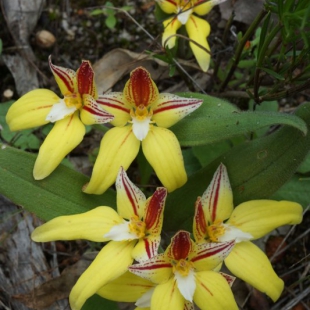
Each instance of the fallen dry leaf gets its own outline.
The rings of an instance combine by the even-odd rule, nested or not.
[[[90,264],[93,259],[97,253],[85,253],[82,257],[75,265],[69,266],[64,270],[60,276],[50,280],[34,288],[33,290],[26,294],[20,294],[12,296],[14,298],[18,300],[24,304],[28,307],[37,310],[43,310],[47,308],[57,301],[68,297],[72,288],[80,276]]]

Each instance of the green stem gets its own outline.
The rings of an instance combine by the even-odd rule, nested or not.
[[[234,61],[224,81],[223,82],[220,86],[219,90],[220,92],[224,90],[229,82],[235,71],[237,67],[241,57],[244,47],[246,43],[250,38],[253,34],[260,23],[261,22],[268,12],[264,8],[258,15],[253,22],[244,35],[237,47],[235,54]]]

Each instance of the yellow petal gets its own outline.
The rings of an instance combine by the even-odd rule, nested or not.
[[[140,141],[136,139],[131,129],[131,126],[126,126],[124,127],[116,127],[109,130],[102,139],[100,146],[100,150],[94,166],[90,182],[84,186],[83,191],[90,194],[101,194],[107,190],[115,181],[119,170],[121,166],[126,170],[127,170],[129,166],[137,155],[140,147]]]
[[[301,205],[297,203],[288,201],[259,200],[254,200],[245,202],[236,207],[232,213],[230,219],[226,222],[235,226],[245,232],[250,233],[253,237],[255,239],[262,237],[278,227],[289,224],[291,225],[298,224],[302,221],[302,214],[303,210]]]
[[[83,96],[83,101],[84,105],[82,109],[81,108],[80,116],[81,120],[85,125],[100,124],[106,123],[111,121],[114,117],[113,115],[103,109],[103,107],[96,102],[96,100],[91,96],[86,94],[84,95]]]
[[[72,310],[77,310],[81,309],[86,300],[98,291],[101,287],[125,273],[127,269],[132,263],[133,260],[131,254],[135,242],[129,241],[125,241],[121,242],[111,241],[102,249],[92,263],[81,276],[71,291],[69,298]]]
[[[163,11],[168,14],[177,13],[177,2],[179,1],[174,1],[172,4],[171,1],[164,0],[160,0],[156,2],[158,3],[158,4]]]
[[[37,181],[43,179],[52,173],[68,153],[72,151],[82,140],[84,136],[85,132],[85,127],[78,117],[78,111],[76,113],[61,120],[57,121],[40,148],[38,156],[36,160],[33,172],[34,177]]]
[[[142,261],[129,267],[129,271],[136,275],[148,280],[154,283],[163,283],[170,279],[173,275],[172,270],[172,266],[169,258],[162,253],[156,256],[151,258],[148,260]]]
[[[177,18],[173,17],[169,19],[168,19],[163,22],[164,27],[164,31],[162,37],[162,45],[171,49],[175,46],[176,38],[175,33],[176,35],[177,30],[183,25],[181,23]]]
[[[152,106],[153,110],[153,114],[152,119],[159,127],[167,128],[173,125],[192,112],[197,109],[201,105],[203,101],[195,98],[188,98],[180,97],[176,95],[165,93],[159,94],[159,98],[156,102],[156,106]]]
[[[196,290],[194,296],[194,301],[201,310],[210,310],[208,309],[217,310],[222,310],[226,309],[233,310],[237,310],[239,309],[235,301],[231,290],[229,285],[222,275],[213,271],[204,271],[196,273]]]
[[[199,1],[195,0],[196,4],[194,7],[193,11],[199,15],[205,15],[209,13],[214,6],[215,4],[211,3],[214,1]],[[197,5],[197,2],[201,2],[199,3]]]
[[[162,284],[156,286],[156,287],[152,296],[151,303],[151,309],[162,310],[172,309],[175,310],[183,310],[184,308],[185,300],[183,296],[181,294],[177,286],[176,280],[173,277],[166,282]]]
[[[186,183],[187,177],[184,165],[181,149],[178,141],[174,134],[168,129],[152,126],[146,138],[142,142],[142,146],[143,152],[146,158],[155,171],[159,179],[163,185],[170,192],[180,187]]]
[[[117,127],[124,126],[128,123],[129,120],[131,120],[130,114],[130,110],[131,106],[127,104],[125,100],[124,99],[123,94],[118,92],[113,92],[111,93],[110,93],[99,96],[97,103],[105,110],[115,116],[114,117],[114,118],[111,122],[112,125]]]
[[[161,237],[160,236],[154,236],[150,235],[142,239],[140,239],[136,245],[132,252],[132,255],[135,260],[139,262],[146,260],[155,256],[158,252],[158,248],[160,244]]]
[[[210,184],[206,190],[201,197],[201,201],[207,222],[212,223],[216,220],[223,221],[230,217],[233,210],[233,196],[227,171],[225,165],[221,164],[220,165],[215,172]]]
[[[201,47],[190,41],[190,46],[197,61],[201,69],[205,72],[209,69],[211,54],[209,45],[207,41],[207,37],[210,32],[210,26],[208,22],[198,17],[191,15],[191,16],[185,26],[190,39],[202,46]]]
[[[236,244],[232,251],[225,260],[225,264],[232,274],[248,283],[260,291],[266,293],[275,302],[280,296],[284,286],[283,282],[275,273],[266,255],[255,245],[249,241]]]
[[[107,299],[122,302],[135,302],[144,294],[156,285],[149,281],[135,275],[127,271],[124,274],[112,281],[100,288],[97,292],[97,294]]]
[[[81,214],[57,217],[40,226],[33,231],[31,238],[36,242],[44,242],[58,240],[69,240],[84,239],[96,242],[104,242],[109,240],[103,236],[114,226],[122,222],[123,220],[116,211],[109,207],[102,206]]]
[[[64,96],[70,94],[74,93],[78,93],[78,87],[76,75],[76,72],[71,69],[59,66],[54,65],[51,60],[51,56],[49,56],[49,65],[55,79],[59,87],[61,92]]]
[[[143,192],[136,186],[131,182],[122,166],[117,176],[116,182],[117,200],[117,208],[119,215],[128,220],[135,215],[139,217],[137,218],[141,218],[144,214],[145,208],[146,198]]]
[[[45,89],[37,89],[27,93],[18,100],[10,107],[6,116],[6,121],[9,126],[11,131],[15,131],[44,125],[49,122],[46,118],[54,104],[59,102],[60,98],[56,94],[49,90]]]

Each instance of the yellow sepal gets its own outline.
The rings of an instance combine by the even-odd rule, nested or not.
[[[84,136],[85,132],[85,127],[80,120],[77,111],[74,114],[56,122],[54,126],[44,141],[40,148],[39,153],[34,166],[33,175],[36,180],[40,180],[43,179],[52,173],[68,153],[72,151],[82,140]]]
[[[13,103],[11,107],[10,107],[6,116],[6,121],[9,126],[11,131],[17,131],[44,125],[50,122],[45,119],[54,104],[59,102],[60,98],[56,94],[49,90],[45,89],[37,89],[32,91],[31,91],[21,97],[20,99]]]

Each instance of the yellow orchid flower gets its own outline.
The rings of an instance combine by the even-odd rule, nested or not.
[[[235,208],[233,205],[233,196],[227,171],[225,166],[221,164],[215,173],[209,186],[202,196],[197,198],[193,227],[193,232],[196,242],[203,243],[207,241],[214,242],[226,242],[233,239],[236,243],[229,255],[223,261],[232,274],[250,284],[257,289],[265,293],[274,301],[278,299],[283,289],[284,285],[283,281],[276,275],[267,256],[254,244],[249,240],[254,240],[262,237],[278,227],[289,224],[299,224],[302,220],[302,207],[297,203],[288,201],[256,200],[249,201],[242,203]]]
[[[35,229],[31,236],[34,241],[39,242],[44,242],[56,240],[64,240],[85,239],[97,242],[105,242],[111,240],[99,253],[93,262],[81,276],[73,288],[69,297],[71,308],[75,310],[81,309],[86,300],[94,294],[102,287],[109,282],[125,273],[134,260],[139,261],[145,260],[157,255],[157,250],[161,239],[160,235],[162,226],[165,201],[168,191],[164,188],[157,188],[153,195],[147,199],[143,193],[130,181],[123,168],[121,168],[117,177],[116,183],[117,199],[117,212],[109,207],[101,206],[82,214],[58,217]]]
[[[162,10],[168,14],[174,14],[174,16],[168,19],[163,22],[164,28],[164,32],[162,38],[162,45],[171,49],[175,46],[176,38],[175,34],[182,25],[185,25],[189,38],[200,45],[199,46],[192,42],[189,43],[193,53],[201,69],[205,72],[208,70],[210,63],[210,56],[211,58],[210,48],[207,39],[210,33],[210,24],[205,20],[196,16],[195,13],[201,16],[208,14],[212,8],[216,5],[226,1],[227,0],[156,0]]]
[[[98,97],[94,79],[94,72],[89,62],[84,60],[79,68],[76,72],[70,69],[53,65],[49,56],[49,65],[62,94],[64,98],[60,98],[53,92],[47,89],[39,89],[33,90],[24,95],[11,106],[6,116],[6,120],[9,126],[11,131],[17,131],[44,125],[50,122],[55,124],[43,143],[40,148],[39,153],[34,166],[33,175],[36,180],[43,179],[52,173],[67,154],[73,150],[82,140],[85,133],[85,125],[89,125],[97,123],[105,123],[111,121],[114,117],[109,113],[103,110],[96,100]]]
[[[154,283],[148,280],[129,272],[124,273],[124,274],[100,288],[97,292],[97,294],[106,299],[107,299],[119,302],[135,302],[135,305],[138,306],[135,310],[143,309],[148,310],[150,309],[152,296],[157,285]],[[226,280],[230,287],[231,287],[236,277],[219,272]],[[185,300],[184,310],[194,310],[194,305],[192,302]]]
[[[196,244],[190,237],[190,233],[185,231],[179,231],[171,240],[171,242],[164,253],[158,255],[146,261],[140,262],[129,267],[129,271],[145,279],[157,284],[154,289],[151,295],[151,303],[150,308],[153,310],[163,310],[167,309],[182,310],[186,308],[193,309],[193,302],[201,309],[211,309],[215,310],[238,309],[229,285],[224,277],[213,269],[222,263],[223,259],[227,256],[234,245],[234,241],[219,243],[206,243]],[[141,308],[146,306],[138,304]]]
[[[92,194],[101,194],[114,183],[119,167],[123,166],[126,170],[137,155],[141,144],[144,155],[155,171],[159,179],[166,188],[170,192],[183,185],[187,180],[181,149],[176,137],[168,128],[196,109],[202,104],[202,100],[191,98],[184,98],[174,95],[165,93],[159,94],[158,90],[148,71],[140,66],[132,71],[122,93],[113,92],[99,97],[98,101],[104,109],[116,116],[111,124],[115,126],[106,133],[101,142],[99,153],[94,166],[90,182],[84,186],[83,191]]]

